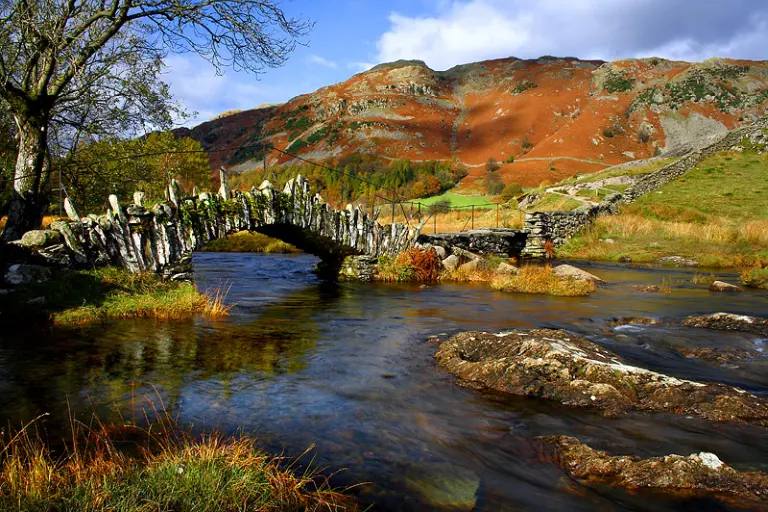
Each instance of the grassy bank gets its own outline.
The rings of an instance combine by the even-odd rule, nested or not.
[[[593,282],[583,281],[570,278],[562,278],[554,274],[550,266],[529,266],[521,268],[517,275],[496,275],[491,282],[491,287],[496,290],[508,292],[574,297],[579,296],[586,296],[595,291],[596,287]]]
[[[325,480],[308,474],[298,475],[278,465],[278,461],[258,450],[250,437],[226,438],[215,434],[196,438],[180,431],[170,422],[166,420],[150,429],[127,426],[101,426],[75,430],[63,453],[54,454],[29,426],[17,432],[4,433],[0,447],[0,510],[53,511],[65,512],[107,510],[118,512],[172,511],[179,512],[213,512],[259,510],[263,511],[356,510],[350,498],[328,488]],[[131,456],[120,450],[119,446],[130,446]]]
[[[123,269],[108,267],[96,270],[63,272],[46,282],[21,286],[6,295],[0,296],[0,307],[3,321],[21,321],[32,316],[44,315],[55,324],[62,325],[84,324],[114,319],[150,317],[164,320],[189,318],[198,315],[215,317],[228,315],[228,307],[223,303],[224,293],[217,293],[212,297],[198,293],[193,285],[163,280],[155,274],[147,272],[135,274]]]
[[[559,249],[557,255],[562,258],[616,261],[653,262],[664,256],[679,256],[697,261],[701,266],[718,267],[738,267],[755,266],[760,260],[768,262],[768,182],[768,155],[746,151],[742,152],[724,152],[707,159],[684,176],[622,208],[618,215],[599,218],[591,227]]]
[[[269,253],[296,253],[301,252],[293,246],[282,241],[257,233],[251,233],[247,231],[243,231],[227,236],[226,238],[214,240],[208,243],[202,250],[205,252],[246,252]]]

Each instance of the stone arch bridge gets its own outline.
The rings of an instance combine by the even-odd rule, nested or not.
[[[413,229],[399,223],[383,226],[364,210],[350,205],[344,210],[333,210],[318,194],[312,195],[307,179],[300,176],[288,182],[281,192],[268,181],[248,192],[229,191],[225,183],[217,194],[204,193],[184,198],[175,179],[169,187],[169,201],[148,208],[143,205],[143,193],[136,192],[133,204],[122,206],[115,195],[109,197],[110,207],[105,215],[80,217],[70,203],[66,203],[69,220],[54,222],[48,230],[26,232],[21,242],[48,263],[69,266],[89,267],[103,265],[115,265],[134,271],[168,272],[195,250],[201,249],[210,241],[243,230],[261,233],[284,241],[321,258],[320,268],[337,273],[345,256],[357,255],[375,258],[387,254],[395,254],[408,248],[419,234],[419,228]]]

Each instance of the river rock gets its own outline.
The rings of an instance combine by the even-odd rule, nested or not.
[[[514,266],[504,262],[499,264],[496,270],[496,273],[502,275],[516,275],[519,273],[519,269]]]
[[[583,270],[567,264],[564,264],[554,267],[552,273],[557,276],[563,278],[569,278],[577,280],[603,283],[604,282],[601,278]]]
[[[666,256],[658,259],[658,262],[662,264],[671,265],[677,267],[697,267],[699,263],[695,260],[678,256]]]
[[[43,282],[51,279],[51,272],[49,268],[43,266],[30,264],[14,264],[9,267],[4,276],[7,283],[14,285]]]
[[[681,324],[687,327],[703,328],[721,330],[729,330],[747,332],[764,336],[768,336],[768,319],[764,318],[720,312],[708,315],[696,316],[690,316],[684,319]]]
[[[479,270],[484,270],[488,268],[489,264],[488,260],[481,258],[470,260],[470,261],[459,266],[460,270],[469,272]]]
[[[23,246],[28,247],[40,248],[61,243],[62,241],[62,236],[60,232],[52,230],[33,230],[27,232],[22,236],[21,243]]]
[[[714,281],[710,287],[710,291],[717,292],[739,292],[743,291],[741,288],[735,285],[731,284],[721,281]]]
[[[449,271],[452,271],[457,269],[459,265],[459,258],[455,255],[451,255],[442,261],[442,264],[445,269]]]
[[[645,459],[627,455],[612,456],[605,452],[593,449],[575,438],[566,436],[552,436],[539,439],[552,450],[555,462],[573,478],[623,486],[630,489],[663,489],[676,492],[684,491],[696,494],[714,494],[749,503],[765,503],[768,493],[768,474],[760,472],[739,472],[725,464],[714,453],[702,452],[686,456],[670,455]]]
[[[452,510],[464,510],[469,511],[474,508],[476,501],[476,494],[479,487],[480,479],[475,473],[452,464],[442,463],[423,463],[413,465],[406,471],[405,482],[406,487],[411,491],[419,494],[422,499],[433,507]]]
[[[616,354],[592,342],[563,331],[542,329],[525,332],[515,331],[498,333],[468,332],[458,334],[440,344],[435,356],[439,363],[456,375],[468,386],[480,389],[491,389],[517,395],[546,398],[572,406],[595,408],[610,416],[633,410],[697,415],[713,421],[731,421],[768,426],[768,400],[756,397],[742,390],[720,384],[703,383],[677,378],[630,365]]]

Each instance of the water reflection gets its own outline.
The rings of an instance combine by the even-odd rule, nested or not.
[[[73,410],[83,415],[92,408],[109,417],[140,415],[146,404],[140,397],[157,393],[169,409],[194,428],[255,431],[268,451],[297,455],[316,442],[317,465],[348,469],[335,477],[337,483],[373,482],[359,493],[379,510],[436,510],[444,497],[430,496],[430,489],[444,487],[454,491],[453,505],[479,510],[674,510],[684,506],[714,507],[711,502],[683,503],[647,493],[631,496],[618,489],[586,488],[563,478],[561,472],[543,460],[535,436],[572,434],[600,449],[646,456],[712,451],[734,467],[764,468],[768,447],[763,428],[717,424],[679,416],[632,414],[615,420],[539,400],[483,394],[460,387],[432,361],[434,346],[424,341],[431,335],[448,335],[459,330],[547,327],[567,328],[606,345],[639,364],[682,376],[733,383],[762,393],[768,390],[760,339],[748,335],[657,326],[613,329],[607,320],[622,316],[678,317],[721,310],[756,314],[764,311],[766,293],[718,296],[687,284],[669,296],[639,293],[628,285],[657,284],[668,278],[689,282],[692,273],[597,266],[591,269],[613,283],[595,297],[563,299],[502,294],[480,286],[447,285],[423,286],[320,283],[311,273],[313,257],[227,254],[201,254],[194,257],[199,287],[233,284],[228,299],[236,304],[232,317],[224,321],[168,323],[136,321],[69,331],[0,334],[0,389],[2,418],[16,423],[46,411],[54,415],[47,424],[51,432],[65,424],[67,395]],[[728,367],[682,356],[679,347],[734,346],[755,349],[756,357]]]

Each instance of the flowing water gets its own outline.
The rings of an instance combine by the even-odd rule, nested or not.
[[[617,488],[583,485],[569,479],[545,457],[534,438],[544,435],[571,435],[610,453],[652,456],[712,451],[735,469],[768,470],[768,436],[758,427],[713,423],[690,417],[661,414],[632,414],[614,419],[536,399],[503,396],[464,389],[432,360],[436,345],[427,341],[432,336],[445,337],[459,331],[546,327],[567,329],[608,347],[636,364],[681,377],[733,384],[758,394],[768,394],[768,359],[763,356],[768,341],[753,335],[664,326],[609,326],[610,319],[627,316],[681,317],[723,311],[759,315],[768,312],[768,293],[714,294],[691,283],[692,271],[579,264],[611,283],[589,298],[558,298],[505,294],[480,286],[443,284],[424,286],[321,282],[310,272],[316,260],[307,255],[201,254],[194,255],[197,285],[203,289],[232,284],[227,300],[237,305],[226,320],[183,322],[128,321],[73,330],[0,331],[0,420],[17,425],[47,411],[52,414],[43,422],[51,438],[65,431],[69,408],[79,416],[95,411],[104,419],[134,419],[151,410],[146,397],[163,406],[194,430],[254,433],[268,452],[296,457],[315,444],[315,449],[301,460],[326,470],[336,485],[370,482],[352,491],[374,510],[536,510],[723,510],[724,505],[714,500],[677,500],[658,492],[629,493]],[[748,350],[752,357],[725,365],[683,356],[681,348],[736,347]],[[674,286],[671,295],[638,292],[628,285],[663,283]]]

